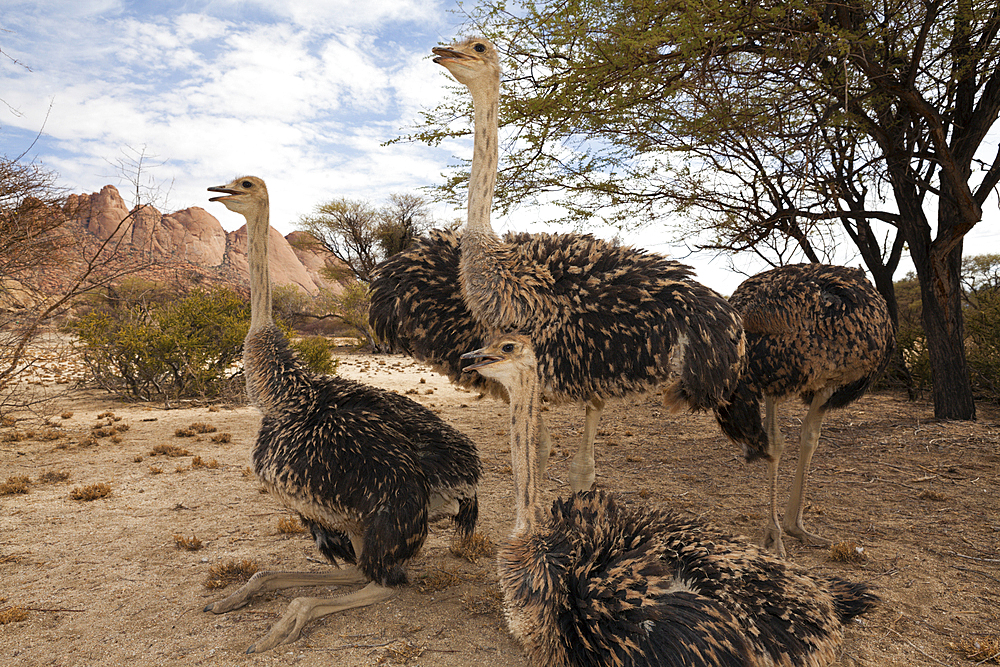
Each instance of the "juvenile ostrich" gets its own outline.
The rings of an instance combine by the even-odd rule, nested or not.
[[[563,234],[511,234],[501,241],[489,223],[498,157],[497,124],[500,72],[496,48],[484,38],[471,38],[448,48],[434,48],[435,62],[444,66],[473,94],[475,137],[470,177],[467,224],[461,236],[439,231],[381,265],[373,282],[370,319],[379,336],[466,386],[475,381],[462,379],[459,351],[479,346],[494,332],[516,329],[528,333],[534,345],[546,397],[557,402],[585,402],[587,414],[582,443],[569,467],[572,490],[590,489],[595,481],[593,444],[605,398],[661,389],[665,403],[673,408],[712,409],[722,404],[733,391],[742,363],[743,337],[738,315],[722,297],[691,279],[692,269],[656,254],[583,235]],[[552,442],[544,423],[540,421],[539,466],[544,470]]]
[[[452,514],[461,538],[473,534],[478,512],[476,489],[482,468],[473,442],[416,402],[399,395],[334,376],[316,376],[302,369],[292,354],[285,336],[272,322],[267,242],[269,225],[267,189],[261,179],[245,175],[224,186],[208,188],[223,195],[211,198],[247,218],[251,291],[251,325],[244,344],[244,365],[250,399],[264,415],[252,456],[254,471],[269,492],[291,509],[297,511],[311,531],[320,552],[336,565],[338,558],[352,565],[336,572],[260,572],[236,592],[207,606],[205,610],[220,614],[244,606],[255,593],[292,586],[315,585],[368,584],[355,593],[333,598],[296,598],[266,636],[248,649],[248,653],[265,651],[281,643],[295,641],[306,624],[330,613],[381,601],[407,581],[404,564],[416,554],[426,539],[429,521]]]
[[[463,355],[477,361],[469,368],[504,384],[510,397],[512,465],[515,489],[516,522],[511,538],[498,555],[498,566],[509,629],[525,646],[533,665],[698,665],[708,667],[816,667],[833,662],[842,639],[844,623],[873,607],[877,599],[866,586],[815,574],[717,530],[671,512],[624,505],[604,492],[579,492],[545,510],[539,499],[534,431],[539,403],[539,377],[530,339],[521,335],[501,335],[483,349]]]
[[[800,264],[781,267],[758,274],[740,284],[729,301],[742,314],[747,340],[747,367],[737,387],[734,402],[715,411],[721,428],[729,437],[744,446],[748,461],[765,457],[770,494],[770,513],[763,544],[785,556],[781,529],[804,542],[823,546],[831,541],[804,530],[803,509],[811,460],[818,444],[821,423],[828,410],[844,406],[862,396],[888,365],[895,345],[894,329],[884,300],[859,269],[819,264]],[[777,506],[777,474],[785,442],[776,416],[779,401],[798,396],[809,408],[801,426],[799,459],[790,497],[779,529]],[[762,395],[765,401],[765,426],[761,424],[759,402]]]

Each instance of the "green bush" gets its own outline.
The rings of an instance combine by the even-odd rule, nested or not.
[[[80,339],[85,362],[101,386],[124,397],[146,400],[161,398],[165,400],[186,397],[212,398],[235,391],[233,386],[243,381],[235,378],[234,365],[241,358],[242,346],[249,324],[249,306],[233,290],[221,287],[208,290],[197,289],[180,298],[147,300],[130,294],[123,298],[122,291],[114,295],[108,294],[87,313],[69,326]]]
[[[302,364],[311,371],[318,374],[335,374],[340,360],[332,357],[333,345],[329,340],[321,336],[310,336],[292,342],[291,344]]]

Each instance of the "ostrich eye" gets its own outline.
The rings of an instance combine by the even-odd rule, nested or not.
[[[486,50],[486,46],[481,43],[476,43],[473,48],[476,52],[481,53],[485,52]]]
[[[510,353],[514,351],[514,344],[512,343],[507,343],[502,347],[502,351],[505,353]]]
[[[251,189],[253,187],[253,183],[249,180],[245,180],[241,183],[242,187],[243,187],[247,189]]]

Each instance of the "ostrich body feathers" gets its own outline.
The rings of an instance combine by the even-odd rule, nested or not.
[[[717,414],[723,430],[728,436],[746,446],[748,461],[766,456],[767,438],[760,421],[759,402],[762,395],[781,397],[798,396],[806,404],[811,403],[817,392],[829,386],[837,387],[821,409],[843,407],[863,395],[889,364],[895,345],[894,329],[884,300],[860,269],[822,264],[803,264],[779,267],[754,276],[743,282],[730,297],[730,302],[742,315],[747,345],[747,365],[730,406],[724,406]]]
[[[505,326],[519,329],[533,340],[545,396],[564,403],[663,389],[665,403],[707,410],[724,403],[733,390],[742,365],[743,335],[738,315],[723,298],[691,279],[691,268],[652,253],[585,235],[507,234],[500,250],[506,270],[480,277],[481,289],[496,296],[495,315]],[[495,330],[479,321],[466,305],[459,279],[460,235],[437,230],[407,250],[382,263],[372,284],[370,320],[377,334],[393,346],[427,363],[459,384],[502,394],[500,387],[482,377],[461,374],[460,352],[481,346]]]
[[[803,568],[673,512],[629,507],[603,492],[582,492],[557,501],[531,532],[515,535],[499,554],[498,565],[510,629],[524,644],[533,665],[612,666],[639,665],[734,667],[816,667],[833,662],[843,634],[842,624],[871,608],[878,599],[864,585],[807,573]]]
[[[338,557],[357,566],[370,580],[388,586],[406,583],[403,564],[419,550],[427,535],[427,525],[436,514],[453,514],[460,534],[472,534],[478,514],[476,488],[482,469],[473,441],[409,398],[335,376],[315,376],[299,367],[281,331],[272,325],[250,333],[244,353],[251,391],[264,415],[252,457],[254,470],[268,491],[301,515],[322,553],[334,563]],[[347,531],[363,536],[364,552],[358,558],[346,536]]]

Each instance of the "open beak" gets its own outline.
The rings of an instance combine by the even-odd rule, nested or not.
[[[463,372],[467,372],[478,369],[500,361],[504,358],[498,356],[486,354],[483,349],[467,352],[461,355],[460,359],[465,360],[474,359],[478,359],[479,361],[463,368]]]
[[[206,189],[211,192],[217,192],[232,196],[242,194],[241,192],[224,186],[213,186]],[[226,196],[219,196],[217,197],[212,197],[208,200],[211,202],[220,201],[227,198]]]
[[[433,63],[442,64],[446,60],[454,61],[473,60],[473,57],[452,49],[444,47],[433,47],[432,51],[437,57],[433,59]]]

